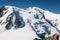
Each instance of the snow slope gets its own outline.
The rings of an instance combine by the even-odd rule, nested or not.
[[[28,28],[28,24],[25,28],[14,30],[8,30],[4,32],[1,32],[0,35],[0,40],[33,40],[34,38],[38,38],[33,30],[29,27]]]
[[[26,9],[24,9],[12,6],[5,6],[1,8],[0,11],[0,40],[33,40],[34,38],[38,38],[44,40],[45,37],[51,36],[55,34],[56,32],[59,36],[60,32],[60,22],[59,24],[60,20],[59,17],[60,19],[59,15],[60,17],[60,14],[56,14],[48,11],[46,10],[42,10],[41,8],[35,7],[30,7]]]

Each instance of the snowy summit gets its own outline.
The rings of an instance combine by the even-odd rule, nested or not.
[[[34,7],[30,7],[26,9],[24,9],[12,6],[2,6],[4,7],[0,8],[0,40],[34,40],[32,39],[36,38],[44,40],[45,37],[51,36],[55,34],[56,32],[59,36],[60,32],[60,14],[56,14],[48,11],[46,10],[40,9],[42,8]]]

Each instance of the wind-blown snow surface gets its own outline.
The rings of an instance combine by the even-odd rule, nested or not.
[[[30,27],[26,26],[25,28],[14,30],[13,31],[11,30],[0,33],[0,40],[33,40],[34,38],[38,38],[34,32]]]
[[[0,11],[0,33],[1,31],[0,36],[0,40],[33,40],[35,38],[39,38],[43,40],[44,40],[45,37],[51,36],[55,34],[56,32],[59,36],[60,32],[60,14],[55,14],[46,10],[43,10],[37,7],[30,7],[26,9],[24,9],[12,6],[5,6],[1,8]]]

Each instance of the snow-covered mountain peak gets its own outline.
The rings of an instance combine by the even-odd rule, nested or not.
[[[32,11],[34,12],[38,11],[36,12],[43,12],[45,11],[38,7],[30,7],[25,10],[28,11],[28,10],[32,12]]]
[[[36,7],[30,7],[26,9],[24,9],[12,6],[5,6],[1,8],[0,11],[0,31],[11,30],[12,29],[16,29],[21,28],[19,29],[24,28],[26,28],[27,32],[28,30],[27,29],[31,30],[32,28],[32,32],[33,30],[35,34],[36,32],[36,34],[39,38],[44,39],[45,37],[50,35],[51,36],[56,33],[59,34],[60,32],[60,25],[59,20],[60,22],[59,15],[53,14],[51,12],[43,10],[43,9]],[[54,17],[54,15],[55,15],[55,16]],[[54,21],[55,20],[57,21]]]

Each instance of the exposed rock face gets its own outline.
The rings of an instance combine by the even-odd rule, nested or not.
[[[48,36],[50,37],[45,38],[45,40],[59,40],[59,37],[57,33],[55,33],[52,37]]]
[[[32,40],[40,40],[42,39],[35,38]]]
[[[52,40],[59,40],[59,36],[56,34],[58,33],[54,34],[52,37]]]
[[[0,9],[0,16],[1,18],[3,14],[2,11],[4,10]]]
[[[4,29],[1,30],[8,30],[11,29],[13,27],[13,28],[21,28],[25,26],[25,23],[22,17],[20,16],[20,13],[14,10],[13,8],[3,7],[0,9],[0,18],[1,20],[0,20],[0,25],[3,26]],[[4,24],[5,24],[5,25]],[[4,25],[4,26],[3,26]]]
[[[59,40],[59,37],[57,33],[56,33],[52,36],[47,37],[43,40]],[[42,39],[35,38],[32,40],[40,40]]]

